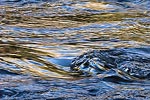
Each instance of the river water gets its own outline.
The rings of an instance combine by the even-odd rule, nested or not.
[[[0,0],[0,97],[3,100],[29,100],[33,99],[38,100],[43,100],[47,99],[52,100],[97,100],[95,99],[104,100],[102,99],[111,100],[150,100],[150,81],[143,81],[130,83],[122,81],[116,82],[102,80],[101,76],[85,77],[74,77],[74,73],[70,72],[70,64],[73,58],[86,52],[92,50],[123,48],[142,48],[146,47],[150,48],[150,0]],[[144,54],[149,56],[150,50]]]

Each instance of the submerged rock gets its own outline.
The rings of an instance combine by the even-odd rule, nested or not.
[[[122,75],[131,79],[131,78],[146,79],[150,79],[150,48],[148,47],[144,47],[146,48],[122,48],[107,50],[96,50],[85,53],[77,57],[72,61],[71,66],[71,70],[74,72],[78,72],[86,76],[98,74],[103,74],[107,72],[111,69],[115,70],[118,73],[116,74]]]

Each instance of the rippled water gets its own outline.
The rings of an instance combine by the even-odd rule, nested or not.
[[[109,97],[116,100],[123,97],[129,99],[136,97],[135,99],[150,99],[149,95],[150,91],[149,86],[150,85],[149,81],[138,83],[134,82],[132,86],[131,83],[126,83],[125,86],[120,84],[112,83],[105,81],[101,81],[101,79],[96,77],[84,78],[81,80],[76,80],[81,78],[74,77],[77,73],[70,72],[70,64],[73,58],[90,50],[95,50],[119,48],[137,48],[150,47],[150,0],[0,0],[0,78],[0,97],[7,99],[5,100],[14,98],[19,99],[26,97],[32,99],[36,98],[41,99],[53,98],[62,100],[67,99],[85,99],[89,97],[94,100],[98,98],[105,99]],[[59,94],[64,91],[64,95]],[[150,52],[148,52],[144,55],[148,55]],[[59,80],[59,78],[63,78],[63,80]],[[74,94],[70,93],[72,90]],[[65,86],[69,84],[69,87]]]

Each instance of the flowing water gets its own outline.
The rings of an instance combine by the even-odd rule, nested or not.
[[[136,52],[150,58],[150,0],[0,0],[0,97],[3,100],[31,100],[29,99],[43,100],[47,99],[52,100],[104,100],[102,99],[111,100],[150,100],[150,81],[137,80],[133,82],[126,81],[116,77],[104,79],[104,76],[96,75],[92,77],[83,77],[70,71],[70,66],[72,59],[88,51],[95,50],[122,48],[140,48],[138,49],[131,49],[131,52]]]

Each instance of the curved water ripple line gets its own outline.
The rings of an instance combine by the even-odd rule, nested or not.
[[[55,65],[49,62],[44,59],[44,55],[46,57],[53,58],[53,54],[40,51],[36,50],[32,48],[29,48],[18,45],[11,45],[5,44],[7,45],[0,46],[0,62],[1,68],[15,73],[25,73],[23,74],[31,73],[33,75],[37,75],[43,77],[60,77],[64,76],[65,79],[65,75],[67,76],[69,72],[66,71],[61,69]]]

